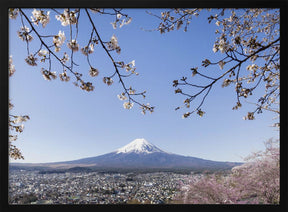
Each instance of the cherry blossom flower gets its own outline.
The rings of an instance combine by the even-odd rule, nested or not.
[[[142,104],[141,106],[142,112],[140,112],[144,115],[145,115],[147,110],[151,112],[150,113],[154,112],[154,107],[150,106],[150,105],[148,102],[146,105]]]
[[[113,35],[110,40],[107,44],[108,49],[111,50],[116,50],[117,53],[120,54],[121,50],[120,46],[118,45],[118,41],[116,36],[114,35]]]
[[[188,117],[192,114],[190,112],[186,112],[186,113],[182,115],[182,117],[183,119]]]
[[[133,107],[133,103],[131,102],[124,102],[123,107],[126,109],[131,109]]]
[[[118,41],[115,35],[112,36],[110,41],[112,46],[115,48],[118,46]]]
[[[37,62],[36,64],[37,57],[36,59],[33,54],[30,54],[25,60],[27,64],[33,66],[37,66]]]
[[[69,11],[68,9],[64,9],[64,10],[63,14],[57,15],[55,16],[58,21],[60,21],[62,26],[66,26],[72,24],[76,24],[77,22],[77,18],[76,11]]]
[[[113,29],[116,29],[117,27],[117,23],[115,22],[111,22]]]
[[[48,53],[48,51],[44,49],[43,49],[39,51],[38,54],[39,56],[43,57],[47,55]]]
[[[224,39],[222,39],[219,41],[219,44],[218,49],[222,52],[220,53],[224,53],[227,48],[227,45]]]
[[[28,27],[24,26],[25,27],[21,27],[19,31],[17,31],[18,37],[23,41],[31,42],[33,39],[33,38],[30,34],[30,29]]]
[[[232,81],[232,80],[229,79],[225,79],[222,84],[222,87],[226,87],[230,85]]]
[[[49,17],[50,11],[47,11],[47,12],[45,15],[44,12],[45,11],[39,10],[34,9],[32,12],[33,17],[32,15],[31,18],[33,23],[38,26],[39,22],[41,23],[44,28],[47,24],[48,24],[50,20],[50,15]]]
[[[123,65],[123,68],[125,68],[127,72],[132,71],[130,72],[135,73],[136,68],[135,65],[135,60],[132,61],[127,64]]]
[[[67,82],[71,79],[70,78],[67,74],[65,69],[64,72],[60,74],[59,75],[60,80],[63,81]]]
[[[86,56],[89,54],[93,53],[94,51],[94,44],[92,43],[91,42],[89,46],[84,46],[86,47],[81,48],[81,52]]]
[[[131,95],[134,95],[136,91],[137,90],[135,90],[130,87],[129,90],[129,92],[127,92]]]
[[[215,54],[218,50],[217,45],[214,44],[213,47],[213,51]]]
[[[123,17],[124,17],[122,14],[118,13],[116,15],[116,20],[113,22],[111,22],[113,29],[116,29],[117,27],[117,23],[120,23],[119,26],[121,28],[125,25],[127,25],[131,23],[132,19],[131,17],[127,17],[127,16],[126,14],[124,19]],[[123,18],[122,20],[120,19]]]
[[[59,31],[58,35],[55,35],[53,38],[53,42],[55,47],[55,51],[57,52],[60,51],[60,48],[63,44],[66,38],[65,35],[64,31],[62,32],[63,31]]]
[[[45,61],[47,57],[48,52],[49,53],[47,50],[43,49],[38,52],[38,56],[42,57],[40,61],[42,62],[46,62]]]
[[[21,123],[26,121],[30,119],[30,117],[28,116],[17,116],[17,118],[12,122],[17,123]]]
[[[69,48],[74,52],[78,51],[79,47],[79,45],[76,40],[72,39],[74,40],[71,40],[71,41],[67,43],[68,48]]]
[[[82,80],[81,83],[80,88],[83,90],[85,90],[89,92],[89,91],[93,91],[94,89],[94,87],[91,82],[84,83]]]
[[[122,20],[119,26],[120,28],[124,26],[125,25],[127,25],[131,23],[132,19],[130,16],[127,21],[127,19],[122,19]]]
[[[117,19],[119,19],[123,16],[119,13],[115,16],[117,16]]]
[[[8,13],[10,19],[16,19],[18,15],[19,11],[19,9],[11,8],[9,8]]]
[[[109,86],[113,84],[113,79],[109,77],[104,77],[103,80],[103,82]]]
[[[95,68],[91,67],[90,66],[89,74],[91,77],[95,77],[99,75],[99,70]]]
[[[255,118],[254,113],[253,112],[249,112],[248,111],[247,116],[243,117],[244,120],[254,120]]]
[[[197,114],[201,117],[206,113],[200,109],[198,111],[197,109]]]
[[[56,73],[57,72],[52,72],[47,70],[43,68],[42,67],[41,72],[42,74],[44,79],[50,81],[52,80],[50,79],[56,79],[57,78]]]
[[[13,65],[13,62],[12,57],[10,54],[9,60],[9,64],[8,68],[9,72],[9,76],[12,76],[16,70],[15,69],[15,65]]]
[[[220,61],[218,64],[221,70],[222,70],[225,64],[225,62],[224,61]]]
[[[67,53],[65,51],[62,59],[61,57],[61,62],[64,63],[66,63],[69,59],[69,57]]]
[[[118,100],[126,100],[127,98],[125,95],[125,93],[120,93],[122,94],[116,96],[120,99]]]

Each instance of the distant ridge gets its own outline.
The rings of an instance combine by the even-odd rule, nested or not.
[[[217,170],[230,169],[235,166],[242,164],[243,163],[231,162],[221,162],[203,159],[194,157],[178,155],[179,154],[168,153],[162,150],[149,142],[143,138],[139,138],[134,140],[126,145],[112,152],[98,156],[69,161],[51,163],[31,164],[19,165],[21,164],[11,163],[10,166],[32,166],[60,168],[85,167],[110,168],[120,168],[125,169],[129,168],[142,169],[140,168],[174,169],[185,168],[201,170]]]

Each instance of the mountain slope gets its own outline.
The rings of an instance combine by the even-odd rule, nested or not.
[[[62,162],[68,164],[75,164],[73,165],[82,164],[93,165],[97,167],[124,168],[184,168],[207,169],[224,169],[231,168],[234,166],[239,165],[239,163],[224,162],[219,162],[193,157],[179,155],[175,154],[167,153],[144,139],[137,139],[117,150],[110,153],[94,157],[85,158],[77,160]]]

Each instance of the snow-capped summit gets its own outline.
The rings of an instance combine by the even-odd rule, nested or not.
[[[148,154],[158,152],[165,152],[163,151],[143,138],[139,138],[134,140],[128,144],[116,150],[116,152],[117,154],[122,153],[144,153]]]

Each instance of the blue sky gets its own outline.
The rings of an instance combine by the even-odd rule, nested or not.
[[[177,106],[181,106],[184,100],[183,96],[175,94],[172,85],[172,81],[191,74],[189,68],[201,65],[201,61],[207,58],[212,60],[220,57],[220,53],[215,54],[212,50],[216,37],[214,33],[217,26],[213,23],[209,25],[205,13],[193,19],[187,33],[181,29],[165,34],[161,34],[156,31],[149,32],[141,29],[152,29],[158,26],[159,20],[147,14],[145,9],[128,9],[122,11],[133,18],[131,24],[113,30],[111,23],[114,19],[109,16],[94,16],[96,26],[103,40],[109,40],[114,33],[122,50],[120,55],[112,53],[116,60],[122,60],[127,63],[135,59],[138,76],[132,76],[125,79],[127,87],[131,86],[138,91],[147,90],[147,96],[143,103],[148,102],[155,107],[155,113],[143,115],[137,104],[130,110],[124,109],[121,102],[117,97],[123,90],[115,77],[113,85],[109,87],[102,82],[102,77],[111,75],[114,71],[113,65],[101,47],[97,46],[91,57],[91,62],[100,72],[98,77],[92,79],[95,87],[94,92],[86,92],[76,87],[71,82],[62,82],[58,79],[51,81],[45,81],[41,74],[41,67],[48,67],[39,62],[37,67],[28,66],[23,59],[27,56],[26,44],[17,37],[17,31],[21,25],[20,17],[15,20],[10,20],[9,27],[9,54],[12,55],[16,71],[10,79],[9,97],[15,106],[11,113],[18,115],[29,115],[31,119],[25,123],[24,132],[19,135],[15,145],[21,149],[25,159],[16,162],[44,162],[65,161],[105,154],[123,146],[137,138],[144,138],[165,151],[185,155],[220,161],[240,161],[252,151],[264,149],[264,141],[272,137],[278,138],[279,132],[272,127],[274,114],[264,111],[263,115],[258,115],[254,121],[246,121],[241,118],[254,109],[253,105],[243,103],[243,107],[237,111],[231,110],[237,101],[233,86],[221,89],[221,83],[217,84],[207,98],[205,104],[202,108],[206,113],[202,118],[194,115],[187,119],[182,119],[182,115],[186,110],[174,110]],[[65,31],[66,41],[61,51],[71,53],[66,47],[70,26],[64,27],[54,18],[55,14],[51,12],[51,20],[44,30],[50,34],[58,34],[59,30]],[[86,44],[91,30],[84,12],[80,15],[79,32],[79,42],[81,48]],[[75,68],[88,79],[88,67],[85,57],[78,51],[75,55],[75,62],[81,66]],[[58,74],[62,72],[62,67],[54,61],[51,68]],[[31,44],[31,49],[39,49],[39,43],[35,36]],[[26,10],[26,14],[30,17],[32,10]],[[153,12],[159,14],[161,10],[153,10]],[[261,95],[261,89],[254,94]],[[43,30],[40,24],[36,29]],[[256,99],[250,98],[251,103]]]

